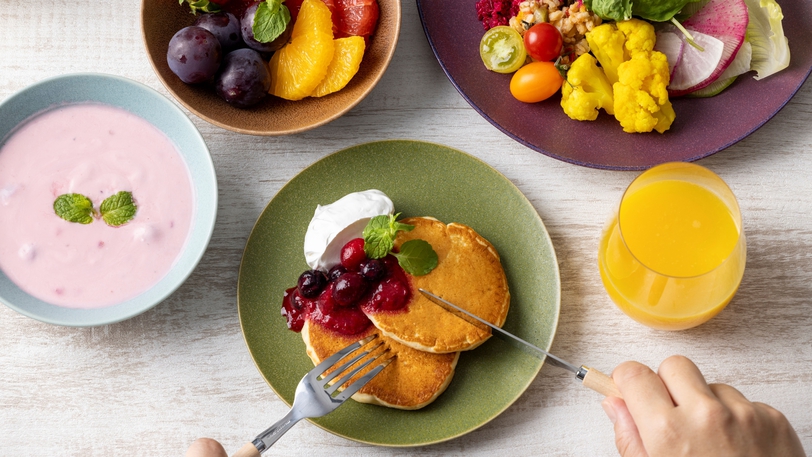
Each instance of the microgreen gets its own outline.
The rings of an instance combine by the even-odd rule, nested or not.
[[[198,11],[205,13],[211,13],[218,12],[221,10],[219,5],[209,0],[179,0],[179,4],[188,3],[192,13],[197,15]]]

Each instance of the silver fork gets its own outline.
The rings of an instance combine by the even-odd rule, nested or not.
[[[393,357],[386,358],[367,373],[340,391],[337,390],[359,372],[389,352],[387,348],[348,371],[351,366],[380,347],[384,343],[380,340],[372,347],[352,357],[348,361],[337,366],[345,357],[374,340],[378,335],[372,335],[346,347],[323,361],[304,376],[297,386],[294,401],[290,411],[280,420],[261,433],[250,443],[245,444],[233,457],[257,457],[269,448],[286,432],[301,419],[323,416],[335,410],[379,373],[392,361]],[[329,383],[344,372],[347,372],[339,381]],[[336,368],[328,374],[324,374],[332,368]]]

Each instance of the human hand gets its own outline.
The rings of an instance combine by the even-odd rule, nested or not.
[[[228,457],[226,452],[222,445],[218,441],[208,438],[199,438],[191,444],[184,457]]]
[[[694,363],[682,356],[674,356],[663,361],[656,374],[647,367],[635,362],[625,362],[614,370],[612,377],[623,398],[607,397],[601,404],[614,425],[617,449],[622,457],[735,456],[769,457],[773,456],[792,457],[806,456],[797,434],[783,414],[766,404],[748,401],[736,388],[722,384],[708,384]]]

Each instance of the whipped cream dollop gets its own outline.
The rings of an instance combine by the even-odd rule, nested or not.
[[[351,193],[328,205],[318,205],[307,229],[304,242],[304,251],[306,262],[312,269],[327,270],[340,263],[340,256],[341,248],[350,240],[361,237],[364,229],[372,217],[393,214],[394,206],[390,198],[376,188],[363,191]]]

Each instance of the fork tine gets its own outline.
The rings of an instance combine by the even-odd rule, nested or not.
[[[347,356],[350,353],[356,350],[376,338],[377,334],[369,336],[350,345],[341,350],[324,360],[311,370],[308,374],[316,374],[321,375],[328,369],[334,365],[340,360]]]
[[[321,385],[325,386],[331,381],[340,375],[350,367],[357,362],[380,347],[384,342],[377,342],[379,343],[372,348],[354,356],[350,359],[341,365],[335,368],[331,373],[324,375],[324,378],[320,380]]]
[[[338,401],[342,402],[346,400],[367,384],[367,383],[391,363],[395,356],[394,356],[387,359],[371,370],[366,374],[351,384],[337,395],[334,398]],[[380,357],[389,351],[385,351],[380,354],[366,363],[365,366],[369,363],[380,358]]]
[[[386,353],[388,353],[388,349],[384,349],[383,351],[365,361],[358,366],[352,369],[338,381],[330,385],[326,390],[331,396],[339,388],[359,372]],[[333,372],[338,374],[342,373],[352,364],[348,364]],[[384,343],[381,343],[372,349],[362,354],[361,357],[371,353],[380,347]]]

